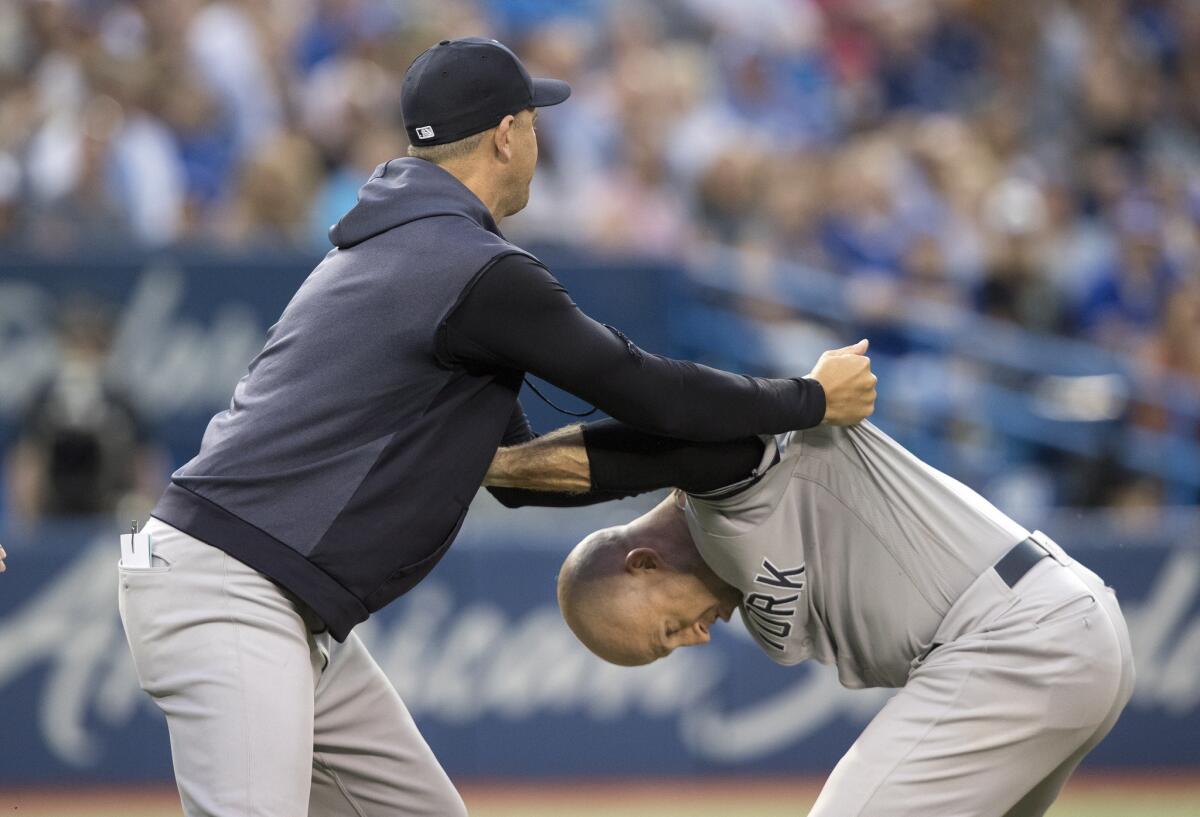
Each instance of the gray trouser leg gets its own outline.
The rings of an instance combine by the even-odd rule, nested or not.
[[[310,817],[392,817],[400,815],[416,817],[465,817],[466,810],[460,797],[421,735],[397,692],[356,635],[351,635],[344,644],[332,643],[328,665],[316,689],[315,746]]]
[[[1109,731],[1131,694],[1133,669],[1127,631],[1111,593],[1086,568],[1045,559],[1012,591],[989,570],[960,603],[1005,611],[936,649],[870,724],[833,771],[809,817],[925,817],[944,814],[962,817],[1037,817],[1044,813],[1079,760]],[[989,603],[998,598],[1013,602],[998,608]],[[964,619],[973,620],[970,609],[961,611]]]
[[[312,633],[318,623],[309,609],[265,577],[218,550],[155,520],[146,526],[154,541],[155,565],[150,570],[120,570],[120,610],[140,683],[167,718],[177,782],[186,817],[334,817],[338,815],[465,815],[462,802],[416,728],[394,689],[354,635],[344,644],[332,643],[327,633]]]
[[[1103,610],[1118,631],[1118,640],[1123,644],[1121,686],[1114,704],[1107,717],[1083,745],[1007,812],[1004,817],[1039,817],[1046,813],[1074,771],[1085,756],[1101,742],[1114,726],[1132,694],[1134,683],[1134,670],[1126,626],[1114,593],[1091,571],[1076,563],[1070,567],[1085,583],[1097,591],[1097,598]]]
[[[221,552],[158,522],[146,526],[154,541],[156,567],[149,570],[120,570],[120,608],[139,681],[167,718],[177,782],[186,817],[293,817],[307,813],[312,761],[313,695],[318,659],[298,606],[269,580]]]

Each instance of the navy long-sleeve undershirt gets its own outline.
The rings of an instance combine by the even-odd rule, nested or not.
[[[589,402],[621,421],[590,424],[584,428],[594,489],[586,493],[564,494],[503,488],[488,489],[503,503],[513,507],[533,504],[568,507],[595,503],[671,486],[691,491],[710,491],[745,478],[761,459],[762,442],[752,435],[814,426],[824,418],[825,400],[820,384],[808,379],[768,379],[728,373],[699,364],[662,357],[642,351],[618,330],[592,320],[575,305],[564,288],[543,265],[523,253],[499,257],[476,277],[439,329],[437,349],[443,363],[507,368],[530,372]],[[502,444],[514,445],[535,437],[518,403]]]
[[[607,414],[635,428],[654,434],[698,441],[730,440],[757,434],[778,433],[815,426],[825,417],[825,394],[817,381],[800,378],[771,379],[729,373],[696,363],[671,359],[644,352],[618,331],[588,318],[573,302],[564,288],[543,265],[523,253],[500,256],[477,276],[438,330],[438,354],[446,364],[493,366],[529,372],[593,404]]]

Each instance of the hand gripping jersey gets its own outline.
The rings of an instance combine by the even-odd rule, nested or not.
[[[718,576],[743,592],[742,618],[755,640],[777,663],[789,665],[811,658],[837,667],[840,682],[846,687],[902,686],[919,657],[930,648],[937,627],[962,591],[1029,533],[971,489],[927,465],[867,421],[852,427],[822,426],[769,439],[764,462],[780,459],[750,488],[722,499],[688,495],[684,512],[698,551]]]

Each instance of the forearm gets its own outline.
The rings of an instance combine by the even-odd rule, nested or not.
[[[634,490],[598,490],[591,485],[590,463],[579,426],[571,426],[515,446],[499,449],[485,478],[484,484],[492,495],[506,507],[514,508],[530,506],[549,507],[578,507],[625,498],[641,492]]]
[[[581,427],[577,425],[564,428],[520,445],[498,449],[484,480],[486,487],[521,489],[573,494],[583,494],[592,488],[590,465]]]
[[[559,380],[546,376],[548,380],[592,402],[614,418],[650,434],[693,441],[728,441],[759,433],[778,433],[819,425],[825,412],[824,394],[819,383],[805,379],[766,379],[728,373],[695,363],[652,355],[632,346],[621,357],[609,360],[592,371],[560,372]]]

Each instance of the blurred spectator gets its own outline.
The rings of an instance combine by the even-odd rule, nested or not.
[[[766,155],[755,150],[749,145],[722,150],[705,169],[699,178],[696,189],[696,209],[707,237],[726,243],[737,243],[742,240],[753,218],[758,194],[768,173],[769,161]]]
[[[832,169],[824,237],[824,249],[837,269],[848,272],[864,270],[899,275],[911,242],[918,231],[918,226],[905,209],[904,182],[909,169],[901,147],[881,133],[857,139],[836,156]]]
[[[1046,332],[1060,331],[1063,323],[1063,307],[1058,290],[1049,276],[1044,257],[1044,237],[1047,225],[1046,205],[1040,190],[1030,181],[1014,177],[1005,180],[990,191],[984,202],[985,223],[992,238],[990,254],[977,296],[978,307],[984,314],[1018,324],[1028,329]]]
[[[1200,382],[1200,271],[1193,270],[1186,284],[1178,289],[1169,297],[1158,337],[1158,356],[1168,371]]]
[[[60,365],[51,379],[35,392],[7,462],[10,513],[19,524],[34,525],[44,516],[64,517],[119,513],[122,518],[142,518],[162,489],[165,478],[164,462],[134,404],[133,396],[107,374],[106,366],[111,336],[111,316],[95,303],[79,301],[65,307],[60,317],[59,332]]]
[[[19,227],[21,170],[17,161],[11,154],[0,152],[0,242],[10,242],[15,241]]]
[[[85,247],[113,247],[132,242],[134,238],[127,214],[123,212],[110,172],[109,156],[121,119],[120,106],[110,97],[98,97],[88,101],[81,114],[82,126],[78,132],[48,123],[31,146],[30,166],[33,199],[36,204],[35,217],[29,220],[35,227],[32,237],[35,247],[47,252],[77,251]]]
[[[272,57],[280,58],[285,55],[271,53],[277,45],[268,39],[270,19],[254,19],[253,14],[265,15],[269,13],[258,4],[244,0],[207,0],[195,11],[186,32],[186,48],[200,75],[232,119],[234,142],[239,153],[252,152],[284,124],[283,100],[276,73],[281,66],[269,62]]]
[[[240,167],[234,198],[220,226],[222,238],[230,244],[303,245],[310,219],[309,206],[320,179],[320,156],[311,143],[298,134],[289,133],[280,135],[262,144]]]
[[[969,104],[981,81],[978,71],[984,63],[985,45],[978,29],[971,23],[966,12],[968,4],[960,2],[935,3],[930,0],[910,0],[909,2],[861,4],[869,9],[867,20],[876,38],[876,67],[883,105],[886,110],[916,108],[930,111],[945,110]]]
[[[1090,336],[1115,350],[1134,352],[1149,339],[1176,284],[1176,271],[1164,252],[1161,213],[1154,203],[1135,198],[1123,202],[1118,206],[1115,226],[1118,244],[1115,256],[1103,266],[1079,310],[1078,324]]]
[[[902,263],[904,278],[907,288],[906,294],[912,297],[954,305],[961,305],[961,290],[948,273],[947,262],[941,245],[936,236],[928,232],[916,236],[909,246]]]
[[[826,179],[822,164],[824,160],[824,152],[801,152],[790,155],[784,154],[774,157],[765,180],[765,189],[759,198],[755,223],[762,234],[762,242],[770,255],[820,268],[827,267],[829,263],[821,243],[821,232]]]

